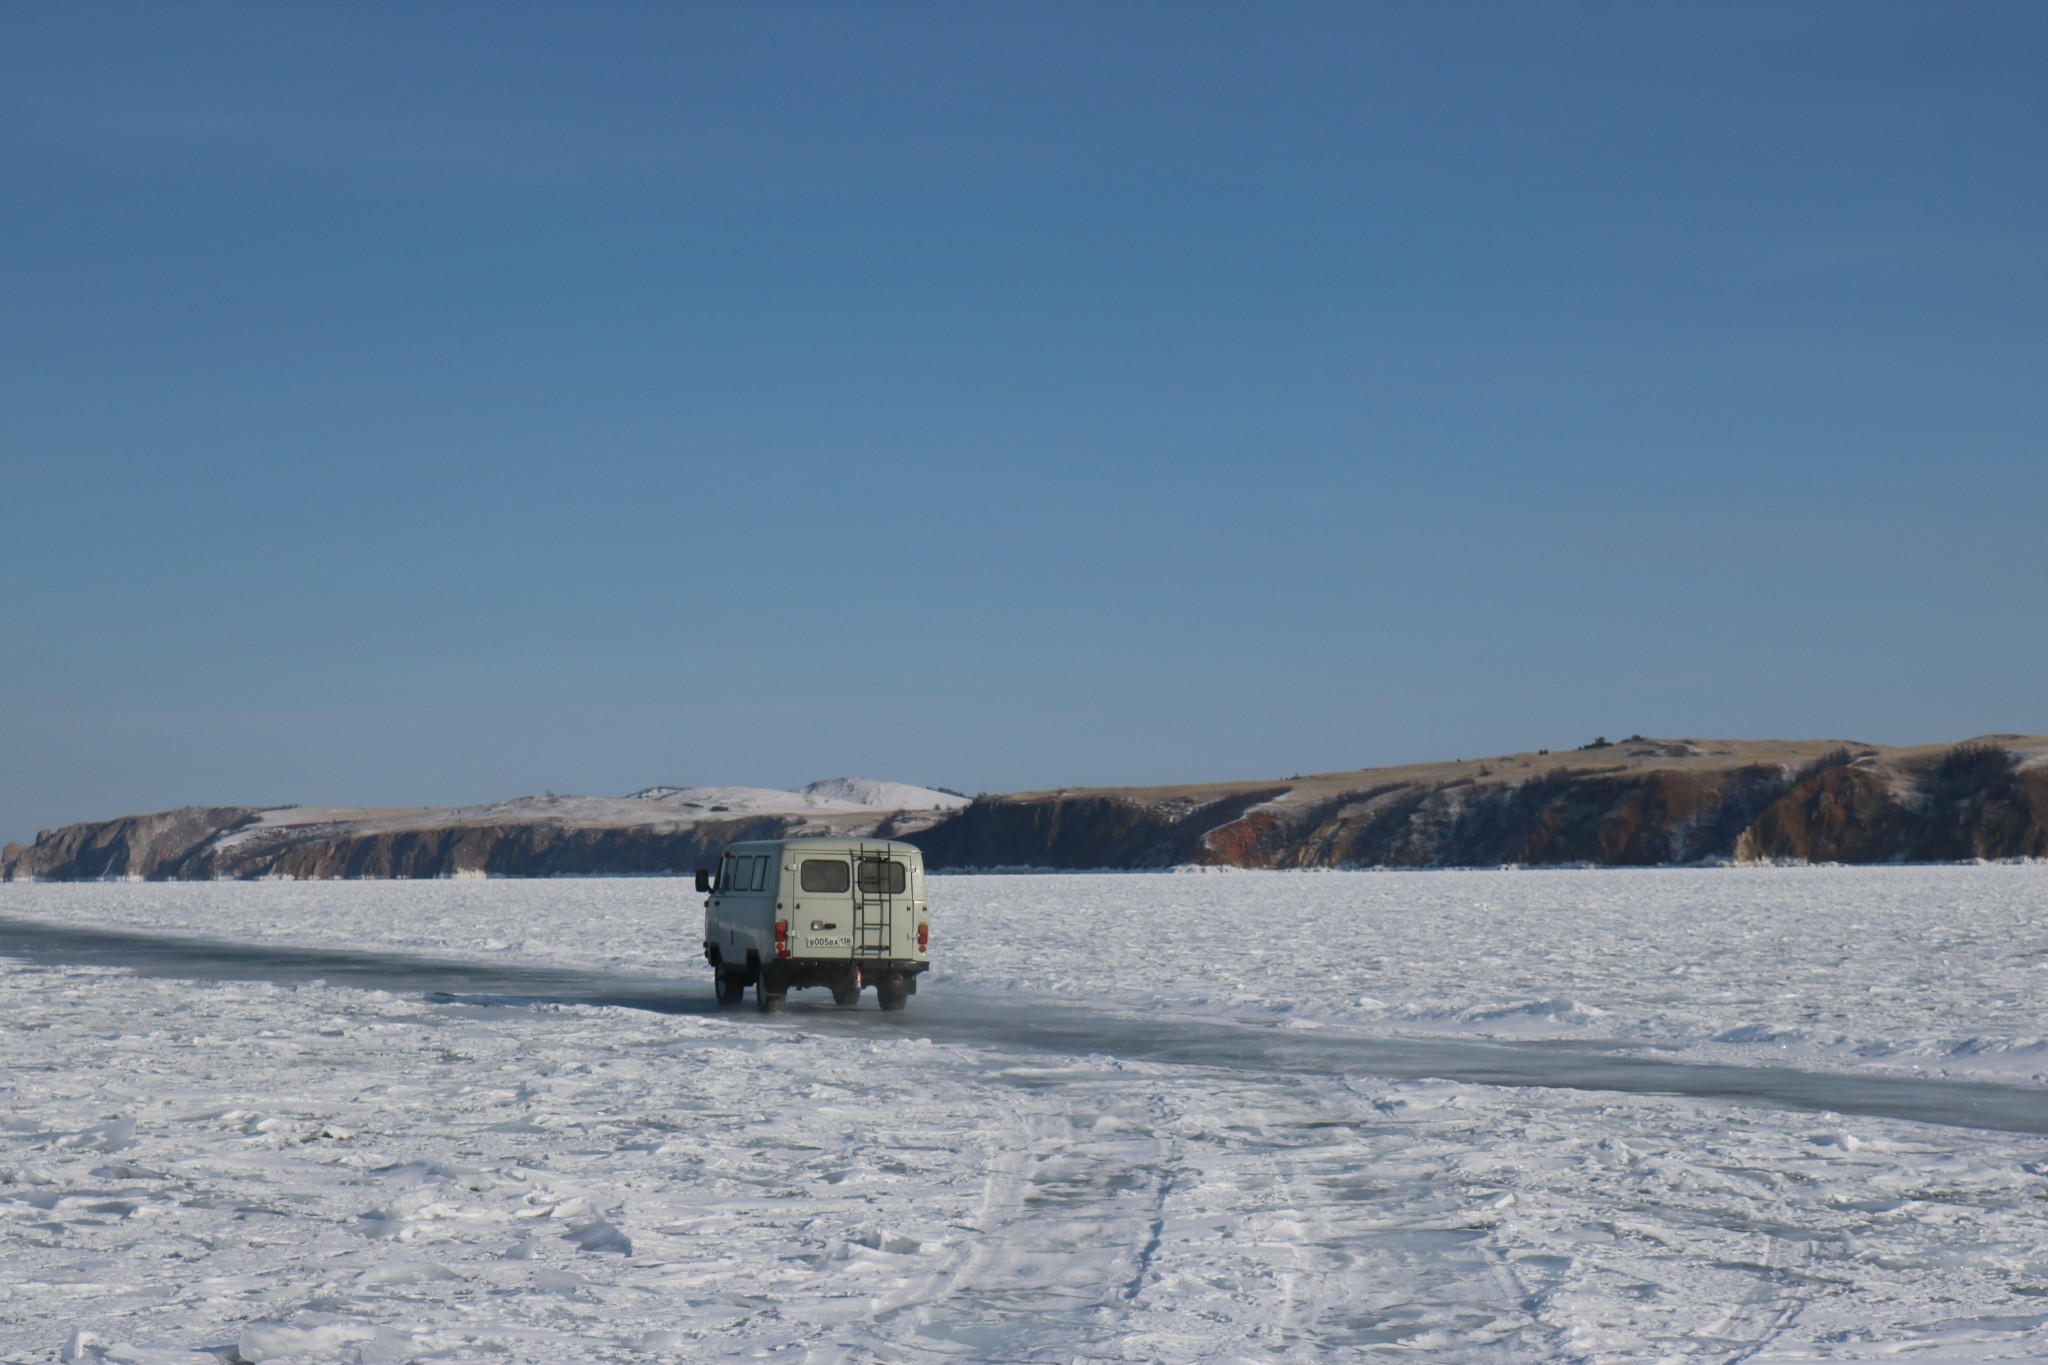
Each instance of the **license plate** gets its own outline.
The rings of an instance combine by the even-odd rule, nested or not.
[[[807,939],[808,946],[814,948],[849,948],[853,945],[851,938],[832,938],[812,937]]]

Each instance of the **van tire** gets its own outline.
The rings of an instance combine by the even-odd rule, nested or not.
[[[893,989],[885,985],[878,984],[876,988],[879,1006],[882,1011],[891,1012],[904,1010],[907,1004],[908,993],[898,989]]]
[[[769,991],[765,972],[761,978],[756,982],[755,991],[756,1004],[761,1013],[768,1014],[785,1012],[787,1006],[787,996],[785,990]]]
[[[861,993],[859,988],[850,984],[836,985],[832,988],[833,999],[836,1005],[843,1007],[853,1006],[857,1004]]]
[[[715,993],[718,1005],[727,1009],[736,1008],[744,1003],[747,990],[746,982],[737,975],[721,972],[715,977]]]

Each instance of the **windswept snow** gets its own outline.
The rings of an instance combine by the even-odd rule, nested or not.
[[[861,808],[886,809],[958,809],[971,804],[971,798],[958,794],[906,784],[840,776],[813,782],[800,789],[803,793],[818,798],[846,802]]]
[[[461,825],[556,824],[578,826],[680,828],[705,820],[754,815],[878,815],[895,810],[925,812],[956,809],[971,803],[969,798],[903,783],[844,777],[820,780],[792,790],[736,786],[679,788],[658,786],[624,797],[545,794],[470,806],[381,809],[333,807],[283,807],[264,810],[253,823],[217,837],[213,846],[223,851],[319,826],[365,834]]]
[[[0,1003],[12,1025],[0,1090],[0,1360],[1045,1361],[1840,1359],[2038,1360],[2048,1356],[2048,1088],[2037,1034],[2048,1011],[2048,866],[1882,869],[934,878],[938,968],[904,1016],[835,1009],[810,992],[784,1017],[716,1013],[694,946],[699,899],[678,881],[0,886]]]
[[[907,784],[859,778],[844,777],[819,780],[791,790],[745,787],[656,787],[637,794],[638,799],[650,800],[665,806],[759,814],[850,813],[889,810],[951,810],[970,804],[970,798]]]

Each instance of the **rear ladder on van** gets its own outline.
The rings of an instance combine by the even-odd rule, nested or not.
[[[894,898],[891,888],[890,858],[886,851],[872,854],[863,848],[855,857],[853,885],[853,955],[857,958],[889,958],[894,952],[893,918]]]

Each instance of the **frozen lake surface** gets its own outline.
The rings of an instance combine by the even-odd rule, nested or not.
[[[0,1359],[209,1363],[222,1360],[1302,1361],[1369,1356],[1454,1360],[2048,1359],[2048,866],[1948,868],[933,878],[936,970],[902,1016],[798,992],[787,1017],[716,1013],[696,941],[700,900],[680,881],[0,886],[0,974],[10,1042],[0,1081]]]

